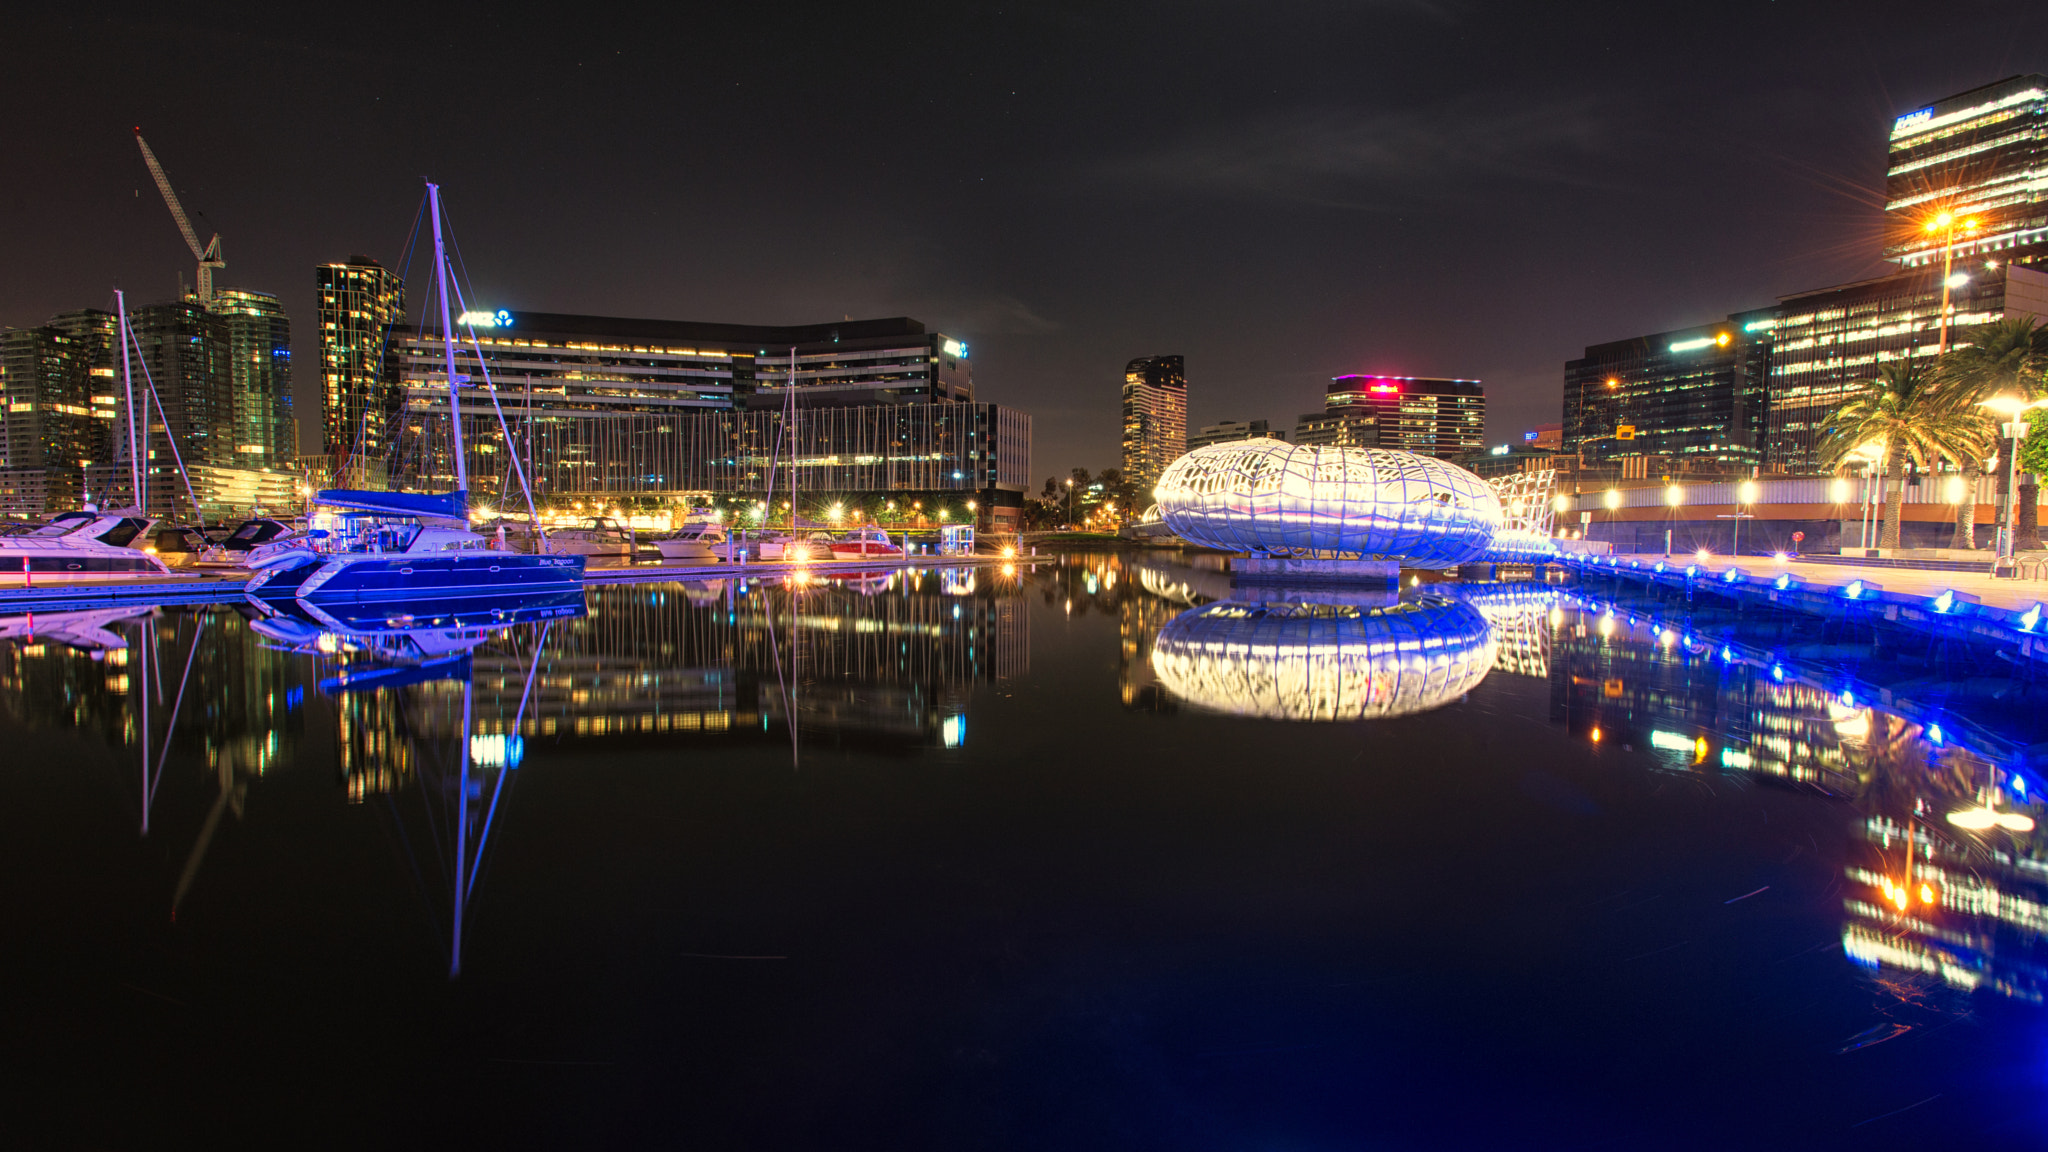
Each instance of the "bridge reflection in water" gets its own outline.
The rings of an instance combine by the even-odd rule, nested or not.
[[[1381,607],[1320,603],[1222,601],[1187,610],[1165,624],[1151,650],[1151,666],[1161,686],[1187,704],[1208,711],[1279,720],[1336,721],[1397,716],[1429,710],[1462,696],[1486,677],[1496,657],[1492,626],[1476,608],[1457,601],[1428,598]]]

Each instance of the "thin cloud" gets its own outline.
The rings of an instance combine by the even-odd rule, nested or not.
[[[1470,100],[1427,110],[1312,109],[1239,120],[1205,129],[1110,167],[1111,176],[1130,183],[1230,195],[1275,197],[1367,209],[1392,209],[1426,196],[1435,199],[1489,179],[1588,184],[1587,161],[1610,151],[1616,131],[1585,100],[1512,105],[1500,100]]]

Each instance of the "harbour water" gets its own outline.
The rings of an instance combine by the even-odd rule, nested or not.
[[[545,619],[363,621],[355,634],[260,629],[234,606],[123,607],[0,620],[1,997],[14,1061],[0,1097],[24,1146],[1044,1148],[1421,1148],[2036,1147],[2048,1122],[2048,862],[2037,836],[2048,691],[2027,659],[1846,609],[1831,618],[1639,584],[1408,585],[1397,602],[1245,597],[1199,557],[1083,553],[1012,566],[787,581],[612,585]]]

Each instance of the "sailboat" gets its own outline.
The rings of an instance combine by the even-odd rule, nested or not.
[[[259,602],[376,602],[427,597],[543,595],[581,589],[586,557],[574,554],[554,554],[544,547],[531,554],[490,549],[485,537],[468,529],[468,478],[463,446],[460,389],[463,378],[456,370],[456,341],[438,185],[428,182],[443,350],[449,392],[451,439],[457,490],[442,495],[338,489],[320,491],[315,497],[315,526],[304,537],[278,541],[251,550],[244,563],[254,571],[244,593]],[[523,469],[514,458],[531,512],[532,497]]]

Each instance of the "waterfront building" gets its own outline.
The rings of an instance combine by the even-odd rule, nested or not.
[[[1940,268],[1922,267],[1892,275],[1783,297],[1769,316],[1751,323],[1766,324],[1771,337],[1767,461],[1776,470],[1802,474],[1820,470],[1816,449],[1829,418],[1863,382],[1873,379],[1881,365],[1910,357],[1934,355],[1941,343],[1943,289]],[[2048,270],[2013,266],[1994,259],[1956,270],[1950,284],[1949,343],[1973,326],[2011,315],[2048,319]]]
[[[367,486],[378,481],[388,445],[386,424],[394,413],[397,397],[386,363],[387,342],[393,325],[403,324],[406,315],[403,280],[370,257],[357,255],[344,262],[316,267],[316,320],[320,337],[321,394],[323,399],[323,446],[338,483]]]
[[[1950,97],[1897,117],[1891,128],[1886,185],[1887,257],[1906,269],[1944,265],[1949,257],[1974,267],[1989,259],[2032,266],[2048,260],[2048,75],[2015,76]]]
[[[967,346],[903,317],[798,326],[757,326],[496,311],[467,317],[476,342],[458,354],[457,373],[469,378],[463,429],[473,490],[485,501],[517,490],[514,456],[542,502],[559,508],[586,501],[653,500],[671,505],[797,491],[806,517],[820,519],[835,504],[848,511],[870,495],[975,519],[989,530],[1014,530],[1020,521],[1030,462],[1030,417],[1010,407],[976,403]],[[385,458],[394,483],[445,490],[454,480],[446,433],[447,388],[437,329],[393,335],[391,358],[400,406]],[[512,434],[509,444],[491,404],[493,394]]]
[[[84,467],[109,453],[108,428],[116,412],[110,382],[114,316],[94,309],[60,315],[41,327],[0,331],[0,514],[35,515],[77,507],[83,497]]]
[[[1264,438],[1287,440],[1286,430],[1273,430],[1267,420],[1250,421],[1226,421],[1206,426],[1188,436],[1187,442],[1189,451],[1209,444]]]
[[[168,436],[176,452],[164,451],[189,469],[203,465],[233,469],[245,458],[236,452],[233,382],[229,364],[228,319],[192,300],[148,306],[129,312],[140,360],[135,369],[135,388],[153,387],[158,413],[151,413],[150,432]]]
[[[1335,377],[1327,387],[1324,412],[1301,415],[1296,428],[1295,443],[1309,445],[1393,448],[1446,459],[1483,449],[1485,404],[1483,384],[1476,380],[1363,375]]]
[[[1140,491],[1150,491],[1168,465],[1188,451],[1186,381],[1184,359],[1180,354],[1139,357],[1128,362],[1122,393],[1122,473]]]
[[[1586,347],[1583,357],[1566,363],[1562,449],[1595,466],[1627,461],[1643,462],[1645,474],[1754,468],[1762,463],[1774,313],[1769,309],[1732,315],[1723,322],[1664,332]]]
[[[231,398],[231,439],[239,467],[285,467],[297,453],[297,434],[292,402],[290,322],[276,295],[233,288],[217,289],[210,310],[226,319],[226,352]]]

